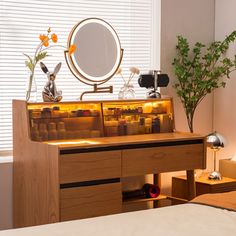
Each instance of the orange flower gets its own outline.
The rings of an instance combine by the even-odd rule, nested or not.
[[[49,46],[49,40],[48,36],[44,35],[40,35],[39,38],[42,42],[45,47]]]
[[[58,38],[56,34],[55,33],[51,35],[51,38],[54,43],[56,43],[58,40]]]
[[[47,36],[45,35],[40,35],[39,38],[42,42],[45,40],[46,40]]]
[[[46,47],[50,46],[49,45],[49,38],[46,36],[45,40],[43,41],[43,45]]]
[[[76,50],[76,46],[73,44],[72,44],[69,49],[68,52],[68,53],[71,57],[71,53],[72,55]]]

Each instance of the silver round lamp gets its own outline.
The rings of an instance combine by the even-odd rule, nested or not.
[[[208,179],[215,180],[221,180],[222,178],[221,173],[216,170],[216,165],[217,159],[216,154],[220,149],[225,147],[226,141],[224,137],[220,134],[215,131],[207,136],[207,146],[213,150],[214,156],[214,171],[210,173],[209,172]]]

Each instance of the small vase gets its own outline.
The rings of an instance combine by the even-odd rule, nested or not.
[[[29,102],[37,102],[37,86],[34,74],[32,73],[31,73],[27,82],[26,87],[26,101]]]
[[[121,99],[133,99],[135,98],[135,94],[134,87],[133,85],[129,83],[125,83],[123,87],[122,86],[118,94],[118,98]]]

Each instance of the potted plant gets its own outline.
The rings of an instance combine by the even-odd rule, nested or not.
[[[193,121],[195,112],[197,107],[207,94],[211,93],[215,88],[225,87],[226,83],[225,78],[229,78],[231,72],[236,69],[236,54],[233,59],[226,57],[226,52],[231,44],[236,40],[236,31],[234,31],[222,41],[218,41],[212,42],[207,48],[204,44],[197,42],[191,50],[187,39],[181,36],[177,36],[177,43],[176,48],[177,54],[173,61],[174,70],[177,80],[174,87],[184,107],[190,132],[193,132]]]

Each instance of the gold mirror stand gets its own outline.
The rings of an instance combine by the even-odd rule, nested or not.
[[[98,85],[96,84],[94,84],[94,90],[90,91],[86,91],[81,94],[80,96],[80,100],[82,100],[82,99],[85,94],[96,93],[113,93],[113,86],[103,87],[98,87]]]

